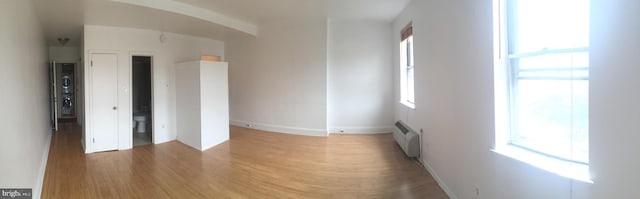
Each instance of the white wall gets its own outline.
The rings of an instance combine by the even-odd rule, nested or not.
[[[39,198],[41,185],[43,179],[51,133],[49,124],[49,89],[48,76],[47,49],[43,34],[31,1],[15,0],[2,0],[0,4],[0,45],[0,72],[0,88],[4,93],[0,101],[4,106],[0,115],[0,159],[0,188],[33,188],[34,198]]]
[[[640,15],[637,11],[640,2],[630,1],[592,1],[590,105],[590,168],[594,183],[588,184],[567,179],[495,153],[490,151],[494,144],[492,0],[476,1],[413,1],[394,22],[392,41],[399,42],[399,30],[413,19],[415,48],[416,78],[416,110],[411,110],[396,102],[396,118],[406,120],[414,127],[424,129],[421,159],[429,165],[434,174],[453,198],[527,199],[552,198],[640,198],[640,190],[636,185],[640,175],[640,156],[634,155],[636,151],[640,151],[639,134],[640,107],[638,101],[640,94],[637,88],[640,83],[637,50],[639,45]],[[395,99],[399,100],[398,83],[399,71],[395,70]],[[394,63],[399,63],[398,49],[394,49]],[[475,193],[475,188],[479,188],[479,197]]]
[[[390,132],[393,121],[393,104],[392,73],[396,67],[392,67],[392,47],[397,47],[388,41],[391,36],[391,23],[382,21],[352,20],[330,20],[328,27],[328,48],[327,83],[328,87],[327,102],[328,132],[363,133]]]
[[[225,141],[229,140],[229,119],[228,74],[228,63],[224,62],[202,61],[190,61],[180,63],[176,65],[177,106],[177,140],[199,150],[204,151]]]
[[[202,115],[203,113],[201,103],[202,103],[201,90],[200,61],[191,61],[176,64],[175,74],[176,78],[176,99],[179,100],[176,104],[176,122],[177,134],[176,139],[181,142],[199,150],[202,150]]]
[[[55,61],[58,63],[79,63],[81,59],[81,51],[79,47],[75,46],[49,46],[48,49],[49,61]]]
[[[640,1],[619,0],[603,1],[591,0],[591,53],[590,60],[591,64],[590,95],[590,153],[591,171],[594,181],[591,198],[640,198],[640,190],[637,185],[640,178],[640,156],[636,155],[640,148],[640,132],[640,107],[639,103],[640,95],[640,80],[639,76],[640,72],[638,50],[640,43]]]
[[[527,166],[511,162],[505,158],[499,159],[507,164],[501,172],[497,172],[498,164],[492,165],[498,158],[489,151],[493,142],[493,85],[492,0],[480,1],[412,1],[394,23],[392,41],[398,45],[400,41],[400,29],[413,20],[415,64],[415,89],[416,110],[410,109],[400,104],[399,83],[399,69],[394,71],[396,118],[404,120],[417,129],[423,128],[421,159],[433,169],[433,175],[444,183],[443,188],[455,198],[477,198],[473,192],[476,187],[480,189],[483,198],[565,198],[557,195],[550,197],[541,197],[547,192],[555,193],[556,187],[569,187],[563,184],[547,187],[546,183],[533,180],[527,186],[521,187],[512,180],[492,181],[497,178],[524,178],[521,173],[529,173]],[[394,49],[394,65],[399,65],[399,46]],[[538,173],[538,177],[528,176],[532,178],[555,179],[551,174]],[[505,195],[494,195],[499,187],[505,190]],[[546,192],[528,192],[541,189],[541,185],[550,190]],[[510,190],[518,195],[510,195],[506,190]]]
[[[304,19],[300,18],[260,25],[258,37],[250,37],[238,36],[227,41],[226,56],[229,63],[230,91],[230,114],[232,124],[245,126],[246,125],[265,130],[310,135],[326,135],[326,107],[327,77],[326,67],[327,21],[323,18]]]
[[[228,140],[230,136],[229,127],[229,121],[228,70],[228,63],[222,62],[200,61],[200,81],[201,113],[202,126],[201,139],[201,150],[206,150]]]
[[[131,83],[131,55],[153,55],[152,73],[153,95],[153,143],[160,143],[176,139],[175,74],[175,63],[191,60],[198,60],[203,54],[224,56],[224,43],[220,41],[171,33],[164,33],[166,37],[165,43],[160,41],[160,32],[158,31],[128,28],[85,25],[84,30],[84,46],[85,60],[90,60],[90,52],[107,51],[115,51],[119,57],[118,71],[119,123],[124,125],[119,125],[119,149],[126,149],[131,147],[132,132],[131,99],[129,91]],[[85,128],[90,129],[90,113],[87,113]],[[87,130],[87,141],[92,134]],[[89,70],[85,70],[85,76],[88,77]],[[86,62],[85,68],[89,67],[90,62]],[[85,83],[90,81],[85,77]],[[86,151],[91,152],[89,146]],[[87,101],[86,107],[90,106]]]

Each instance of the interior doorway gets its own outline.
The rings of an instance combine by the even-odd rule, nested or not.
[[[132,56],[132,105],[133,131],[132,129],[133,143],[134,147],[153,143],[152,142],[153,134],[152,115],[153,106],[152,89],[153,88],[152,81],[152,57],[148,56]]]
[[[57,90],[58,101],[57,99],[58,105],[57,110],[59,110],[58,115],[58,122],[60,123],[71,122],[76,123],[76,97],[75,93],[76,89],[76,80],[75,76],[76,72],[74,63],[57,63],[56,69],[57,75],[57,80],[59,80],[59,85]]]
[[[51,128],[57,131],[60,124],[72,124],[76,123],[76,95],[78,90],[76,84],[77,83],[76,76],[76,63],[56,63],[54,60],[50,65],[49,74],[50,88]]]

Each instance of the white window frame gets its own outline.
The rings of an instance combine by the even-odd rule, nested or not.
[[[512,0],[494,0],[494,52],[495,66],[494,70],[495,102],[495,132],[496,130],[495,145],[493,151],[497,153],[529,164],[565,177],[589,183],[593,183],[590,176],[588,162],[578,162],[539,152],[512,144],[511,141],[511,134],[514,130],[513,125],[513,113],[517,100],[515,94],[518,81],[518,68],[511,65],[511,60],[534,56],[553,54],[584,52],[588,52],[590,48],[586,47],[563,49],[546,49],[536,52],[518,54],[516,53],[509,54],[508,35],[510,26],[504,16],[508,16],[506,1]],[[545,78],[543,77],[534,77],[537,78]]]
[[[414,49],[414,45],[412,29],[412,23],[410,23],[402,30],[401,35],[404,34],[407,29],[411,29],[409,33],[411,34],[405,38],[405,36],[402,37],[400,43],[400,87],[400,103],[408,107],[408,108],[415,109],[415,72]]]

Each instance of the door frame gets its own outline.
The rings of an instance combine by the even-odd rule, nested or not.
[[[78,82],[79,82],[78,78],[79,74],[78,73],[78,69],[79,67],[77,62],[76,61],[66,60],[62,59],[64,60],[54,60],[53,62],[57,65],[69,64],[73,64],[73,71],[74,69],[73,78],[73,99],[74,101],[73,108],[76,112],[74,116],[76,118],[76,122],[77,124],[78,116],[78,94],[79,96],[78,89]],[[58,102],[57,100],[58,105],[60,106],[57,111],[58,113],[56,114],[60,114],[59,112],[61,112],[62,108],[61,109],[62,104],[61,104],[63,100],[59,100]],[[58,98],[61,98],[63,95],[62,91],[58,90],[56,94]],[[61,70],[61,66],[60,68],[56,67],[56,79],[59,74],[57,70]],[[60,118],[58,115],[56,115],[56,120]],[[58,86],[62,85],[62,82],[59,82]],[[58,81],[62,81],[61,77]]]
[[[155,106],[155,99],[154,95],[155,85],[154,81],[155,77],[154,73],[155,57],[155,52],[151,51],[130,51],[128,58],[128,65],[127,67],[129,72],[129,76],[128,81],[129,81],[129,85],[128,89],[131,91],[129,97],[129,114],[128,114],[131,118],[128,120],[130,129],[133,129],[133,77],[133,57],[136,56],[150,57],[151,61],[150,62],[150,66],[151,102],[150,110],[151,110],[150,118],[152,132],[151,136],[152,136],[151,140],[152,144],[156,144],[156,121],[154,117],[156,113]],[[133,147],[133,134],[130,134],[129,145],[131,147]]]
[[[84,110],[85,102],[84,95],[85,97],[85,87],[84,89],[85,83],[84,63],[81,57],[79,60],[67,59],[60,59],[52,60],[52,62],[64,64],[74,64],[74,91],[75,103],[74,107],[76,112],[75,114],[76,120],[76,124],[83,127],[84,123],[83,120],[85,112]]]
[[[57,98],[58,98],[57,93],[57,77],[56,62],[54,61],[50,61],[49,71],[50,83],[50,109],[51,113],[50,113],[52,129],[54,129],[54,133],[58,131],[58,114],[57,105],[58,107]]]
[[[91,153],[95,152],[94,145],[92,141],[94,137],[93,110],[93,84],[91,63],[93,59],[93,54],[114,54],[118,57],[117,62],[116,70],[117,70],[116,74],[120,73],[118,69],[120,66],[120,52],[115,50],[87,50],[86,60],[84,64],[84,81],[83,88],[85,89],[84,96],[84,103],[85,101],[84,110],[85,114],[84,115],[85,124],[82,128],[84,132],[83,134],[82,143],[85,147],[85,153]],[[116,133],[117,138],[118,142],[120,139],[120,132]],[[117,90],[119,90],[118,84],[116,86]],[[119,79],[118,77],[115,78]]]

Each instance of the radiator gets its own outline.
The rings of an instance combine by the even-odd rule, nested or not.
[[[393,130],[393,136],[398,145],[399,145],[408,157],[415,157],[419,156],[420,152],[420,141],[419,136],[414,130],[401,120],[399,120],[395,123],[395,127]]]

